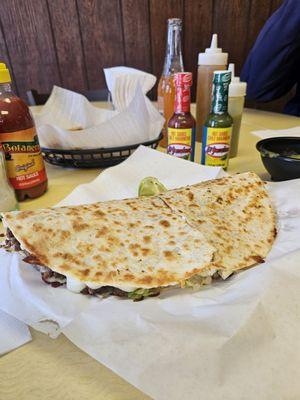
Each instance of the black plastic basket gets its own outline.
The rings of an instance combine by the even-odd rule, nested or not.
[[[45,161],[51,164],[63,167],[88,168],[104,168],[119,164],[131,155],[138,146],[143,145],[155,149],[157,148],[159,142],[163,136],[161,132],[157,139],[142,143],[126,146],[111,148],[90,149],[82,150],[64,150],[44,148],[41,149]]]

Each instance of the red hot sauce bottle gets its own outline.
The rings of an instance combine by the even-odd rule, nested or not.
[[[194,161],[195,141],[195,120],[190,112],[190,88],[192,84],[192,72],[181,72],[174,75],[175,91],[175,101],[174,114],[170,119],[168,125],[168,142],[167,153],[171,155],[189,160]]]
[[[47,189],[47,178],[44,164],[34,123],[30,110],[23,100],[14,95],[11,89],[11,80],[9,72],[4,63],[0,63],[0,138],[5,154],[7,174],[11,184],[15,190],[18,201],[21,201],[27,198],[35,198],[41,196]]]

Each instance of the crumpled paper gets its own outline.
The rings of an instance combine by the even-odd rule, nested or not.
[[[153,298],[137,303],[113,297],[102,300],[76,295],[62,288],[53,289],[40,282],[39,274],[24,265],[16,256],[11,256],[10,265],[3,265],[0,271],[8,270],[5,283],[0,274],[0,307],[14,313],[10,304],[15,292],[13,287],[24,288],[16,301],[21,311],[19,317],[31,325],[30,316],[31,309],[36,310],[46,318],[59,321],[62,332],[80,348],[155,399],[172,399],[241,400],[266,399],[279,400],[300,398],[300,382],[295,377],[300,361],[300,343],[298,339],[300,328],[300,272],[299,268],[300,246],[299,242],[300,224],[300,180],[268,184],[268,189],[277,210],[278,220],[278,236],[265,264],[239,273],[223,282],[217,282],[198,291],[175,289],[164,292],[157,298]],[[133,155],[122,164],[105,171],[92,183],[80,186],[65,200],[63,204],[76,204],[94,201],[136,196],[138,183],[144,176],[156,176],[166,187],[173,188],[219,176],[222,171],[217,168],[205,167],[159,153],[141,146]],[[57,307],[58,302],[67,303],[78,300],[78,312],[70,313]],[[8,287],[3,297],[3,288]]]
[[[96,107],[80,94],[55,86],[46,104],[39,110],[33,112],[41,147],[56,149],[89,149],[118,147],[142,143],[157,139],[164,123],[164,119],[145,95],[140,84],[141,76],[148,75],[138,71],[134,73],[120,75],[116,80],[119,84],[114,86],[112,90],[119,88],[117,104],[121,104],[119,109],[114,111]],[[147,82],[147,88],[154,84],[153,79],[147,81],[145,77],[141,80]],[[116,92],[112,91],[113,99]],[[120,91],[121,86],[124,90]]]
[[[289,129],[277,130],[273,130],[269,129],[265,130],[252,131],[251,133],[256,136],[262,139],[272,138],[277,137],[287,137],[291,136],[296,137],[300,137],[300,126],[296,127],[290,128]]]
[[[7,314],[0,310],[0,356],[1,356],[17,348],[30,341],[31,341],[31,336],[30,332],[28,328],[25,324],[11,316]]]
[[[118,66],[119,67],[105,68],[104,71],[107,86],[112,96],[113,103],[116,110],[121,111],[125,110],[129,105],[138,86],[140,86],[144,94],[150,91],[155,84],[157,78],[153,75],[130,67]]]

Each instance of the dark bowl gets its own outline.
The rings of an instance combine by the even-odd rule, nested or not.
[[[256,145],[257,150],[260,152],[263,163],[266,169],[270,173],[272,181],[280,181],[300,178],[300,138],[296,137],[277,137],[273,138],[270,138],[259,141]],[[296,154],[299,155],[299,159],[294,158],[291,156]]]

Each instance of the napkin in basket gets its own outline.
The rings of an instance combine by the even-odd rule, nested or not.
[[[91,104],[84,96],[65,89],[54,86],[49,99],[41,111],[33,113],[38,132],[41,147],[56,149],[89,149],[117,147],[136,144],[154,140],[158,137],[164,122],[163,118],[143,92],[156,82],[147,78],[147,83],[142,88],[135,74],[131,71],[130,75],[124,74],[117,79],[118,84],[111,87],[113,98],[116,98],[114,88],[119,88],[117,104],[123,104],[120,109],[114,111],[98,108]],[[120,94],[120,87],[124,87],[123,94]],[[140,81],[145,81],[145,76],[142,80]]]
[[[126,109],[129,105],[132,99],[138,85],[140,85],[143,92],[145,94],[152,89],[156,81],[156,77],[154,75],[132,68],[120,66],[121,67],[116,67],[104,69],[104,72],[108,89],[112,95],[112,98],[115,109],[121,111]]]

